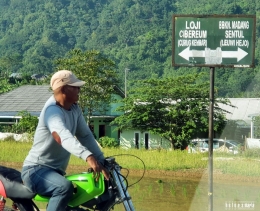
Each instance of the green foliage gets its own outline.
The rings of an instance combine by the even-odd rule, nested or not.
[[[112,138],[105,136],[100,138],[99,139],[98,141],[102,147],[107,148],[114,148],[119,146],[118,140],[117,142],[114,138]]]
[[[254,137],[256,138],[260,138],[260,116],[257,116],[253,118],[254,128]]]
[[[47,79],[43,80],[40,80],[32,79],[31,75],[27,74],[21,74],[21,76],[17,77],[8,77],[10,76],[6,73],[3,73],[3,71],[1,75],[0,73],[0,94],[8,92],[20,86],[29,84],[34,85],[46,84]]]
[[[234,132],[236,131],[237,125],[236,121],[232,120],[228,121],[227,121],[225,126],[222,132],[221,137],[223,137],[225,139],[231,139],[229,138],[234,137]]]
[[[35,131],[38,123],[38,118],[36,116],[32,116],[29,112],[25,111],[22,111],[17,114],[19,116],[21,116],[21,118],[18,122],[17,124],[14,124],[10,127],[6,128],[7,131],[6,132],[18,133],[19,134],[25,133],[34,134]]]
[[[8,78],[0,77],[0,94],[10,91],[17,87],[19,86],[16,84],[11,84],[10,85],[9,80]]]
[[[185,148],[187,145],[189,140],[199,132],[204,132],[208,131],[209,102],[208,95],[208,82],[198,82],[202,74],[195,74],[193,75],[182,76],[174,78],[150,79],[136,82],[136,87],[130,90],[130,94],[124,101],[124,106],[118,108],[122,111],[126,111],[124,114],[116,118],[113,123],[117,124],[120,129],[137,129],[143,131],[148,131],[161,136],[170,141],[170,142],[174,148]],[[219,132],[224,128],[225,124],[224,110],[220,109],[218,103],[230,104],[226,100],[218,98],[215,103],[214,119],[217,120],[214,126],[214,130]]]
[[[104,56],[99,52],[94,50],[84,52],[79,49],[72,49],[64,58],[56,59],[57,69],[67,69],[72,71],[77,77],[86,82],[86,83],[81,89],[81,93],[79,103],[83,111],[84,112],[88,112],[88,122],[90,121],[90,117],[92,116],[94,112],[99,112],[104,115],[107,109],[104,105],[107,105],[111,100],[111,94],[114,93],[114,87],[117,82],[117,76],[115,70],[115,65],[113,61],[109,59]]]
[[[55,67],[53,61],[64,56],[70,49],[79,48],[85,50],[97,49],[117,64],[117,71],[120,81],[120,88],[124,87],[124,71],[126,67],[130,69],[127,79],[129,81],[147,79],[153,75],[162,76],[171,76],[191,74],[196,68],[196,72],[209,72],[207,68],[177,67],[171,67],[172,41],[172,14],[224,14],[255,14],[260,10],[256,0],[238,0],[234,1],[226,0],[219,1],[213,0],[185,1],[151,0],[147,1],[115,0],[99,1],[95,0],[59,1],[61,0],[45,1],[36,0],[12,1],[1,0],[0,5],[0,71],[6,73],[19,72],[32,74],[37,73],[52,73]],[[220,97],[228,97],[259,96],[260,91],[259,64],[260,47],[259,42],[260,22],[256,20],[256,38],[255,59],[256,65],[254,69],[248,68],[234,69],[226,68],[218,69],[216,76],[216,84]]]
[[[4,57],[0,58],[0,71],[2,76],[9,76],[12,72],[16,72],[21,66],[22,58],[18,53],[13,53],[9,55]]]

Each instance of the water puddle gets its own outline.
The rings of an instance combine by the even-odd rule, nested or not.
[[[202,177],[201,180],[196,181],[185,178],[180,178],[176,179],[172,178],[160,178],[160,180],[154,178],[150,178],[146,176],[137,184],[129,188],[130,195],[132,195],[133,203],[137,211],[157,211],[161,210],[166,211],[207,211],[209,203],[208,190],[208,182],[207,178]],[[260,210],[260,185],[248,182],[247,183],[221,180],[222,181],[213,181],[213,211],[236,210]],[[139,179],[132,176],[129,180],[129,184]],[[114,211],[124,211],[124,208],[117,207]]]

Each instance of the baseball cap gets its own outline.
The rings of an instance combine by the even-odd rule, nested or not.
[[[66,85],[80,87],[84,85],[85,83],[85,81],[79,80],[71,71],[67,70],[60,70],[54,74],[51,79],[50,85],[51,85],[52,90],[54,90],[62,86]]]

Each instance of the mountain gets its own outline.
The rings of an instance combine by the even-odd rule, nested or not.
[[[0,72],[42,73],[47,74],[53,72],[55,67],[54,60],[63,57],[68,51],[74,48],[79,48],[85,51],[93,49],[100,51],[116,63],[122,87],[124,86],[125,72],[129,81],[138,80],[151,77],[172,77],[185,74],[204,71],[206,73],[205,80],[209,80],[209,68],[172,67],[171,63],[172,55],[172,14],[246,14],[255,15],[260,5],[256,0],[238,0],[234,1],[226,0],[218,1],[212,0],[117,0],[21,0],[0,0]],[[253,89],[258,82],[257,74],[259,70],[258,59],[260,52],[258,44],[256,48],[255,68],[246,68],[241,69],[222,68],[216,70],[216,85],[220,96],[236,97],[250,94],[256,97],[260,91]],[[256,43],[258,43],[260,27],[257,21]]]

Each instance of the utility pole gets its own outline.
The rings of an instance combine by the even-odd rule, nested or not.
[[[127,73],[129,69],[127,68],[125,68],[125,99],[127,96]]]
[[[208,152],[208,186],[209,184],[208,191],[208,211],[213,211],[213,147],[214,127],[214,85],[215,71],[215,67],[210,67],[210,92],[209,99],[210,97],[209,112],[209,138],[208,147],[209,145]]]

